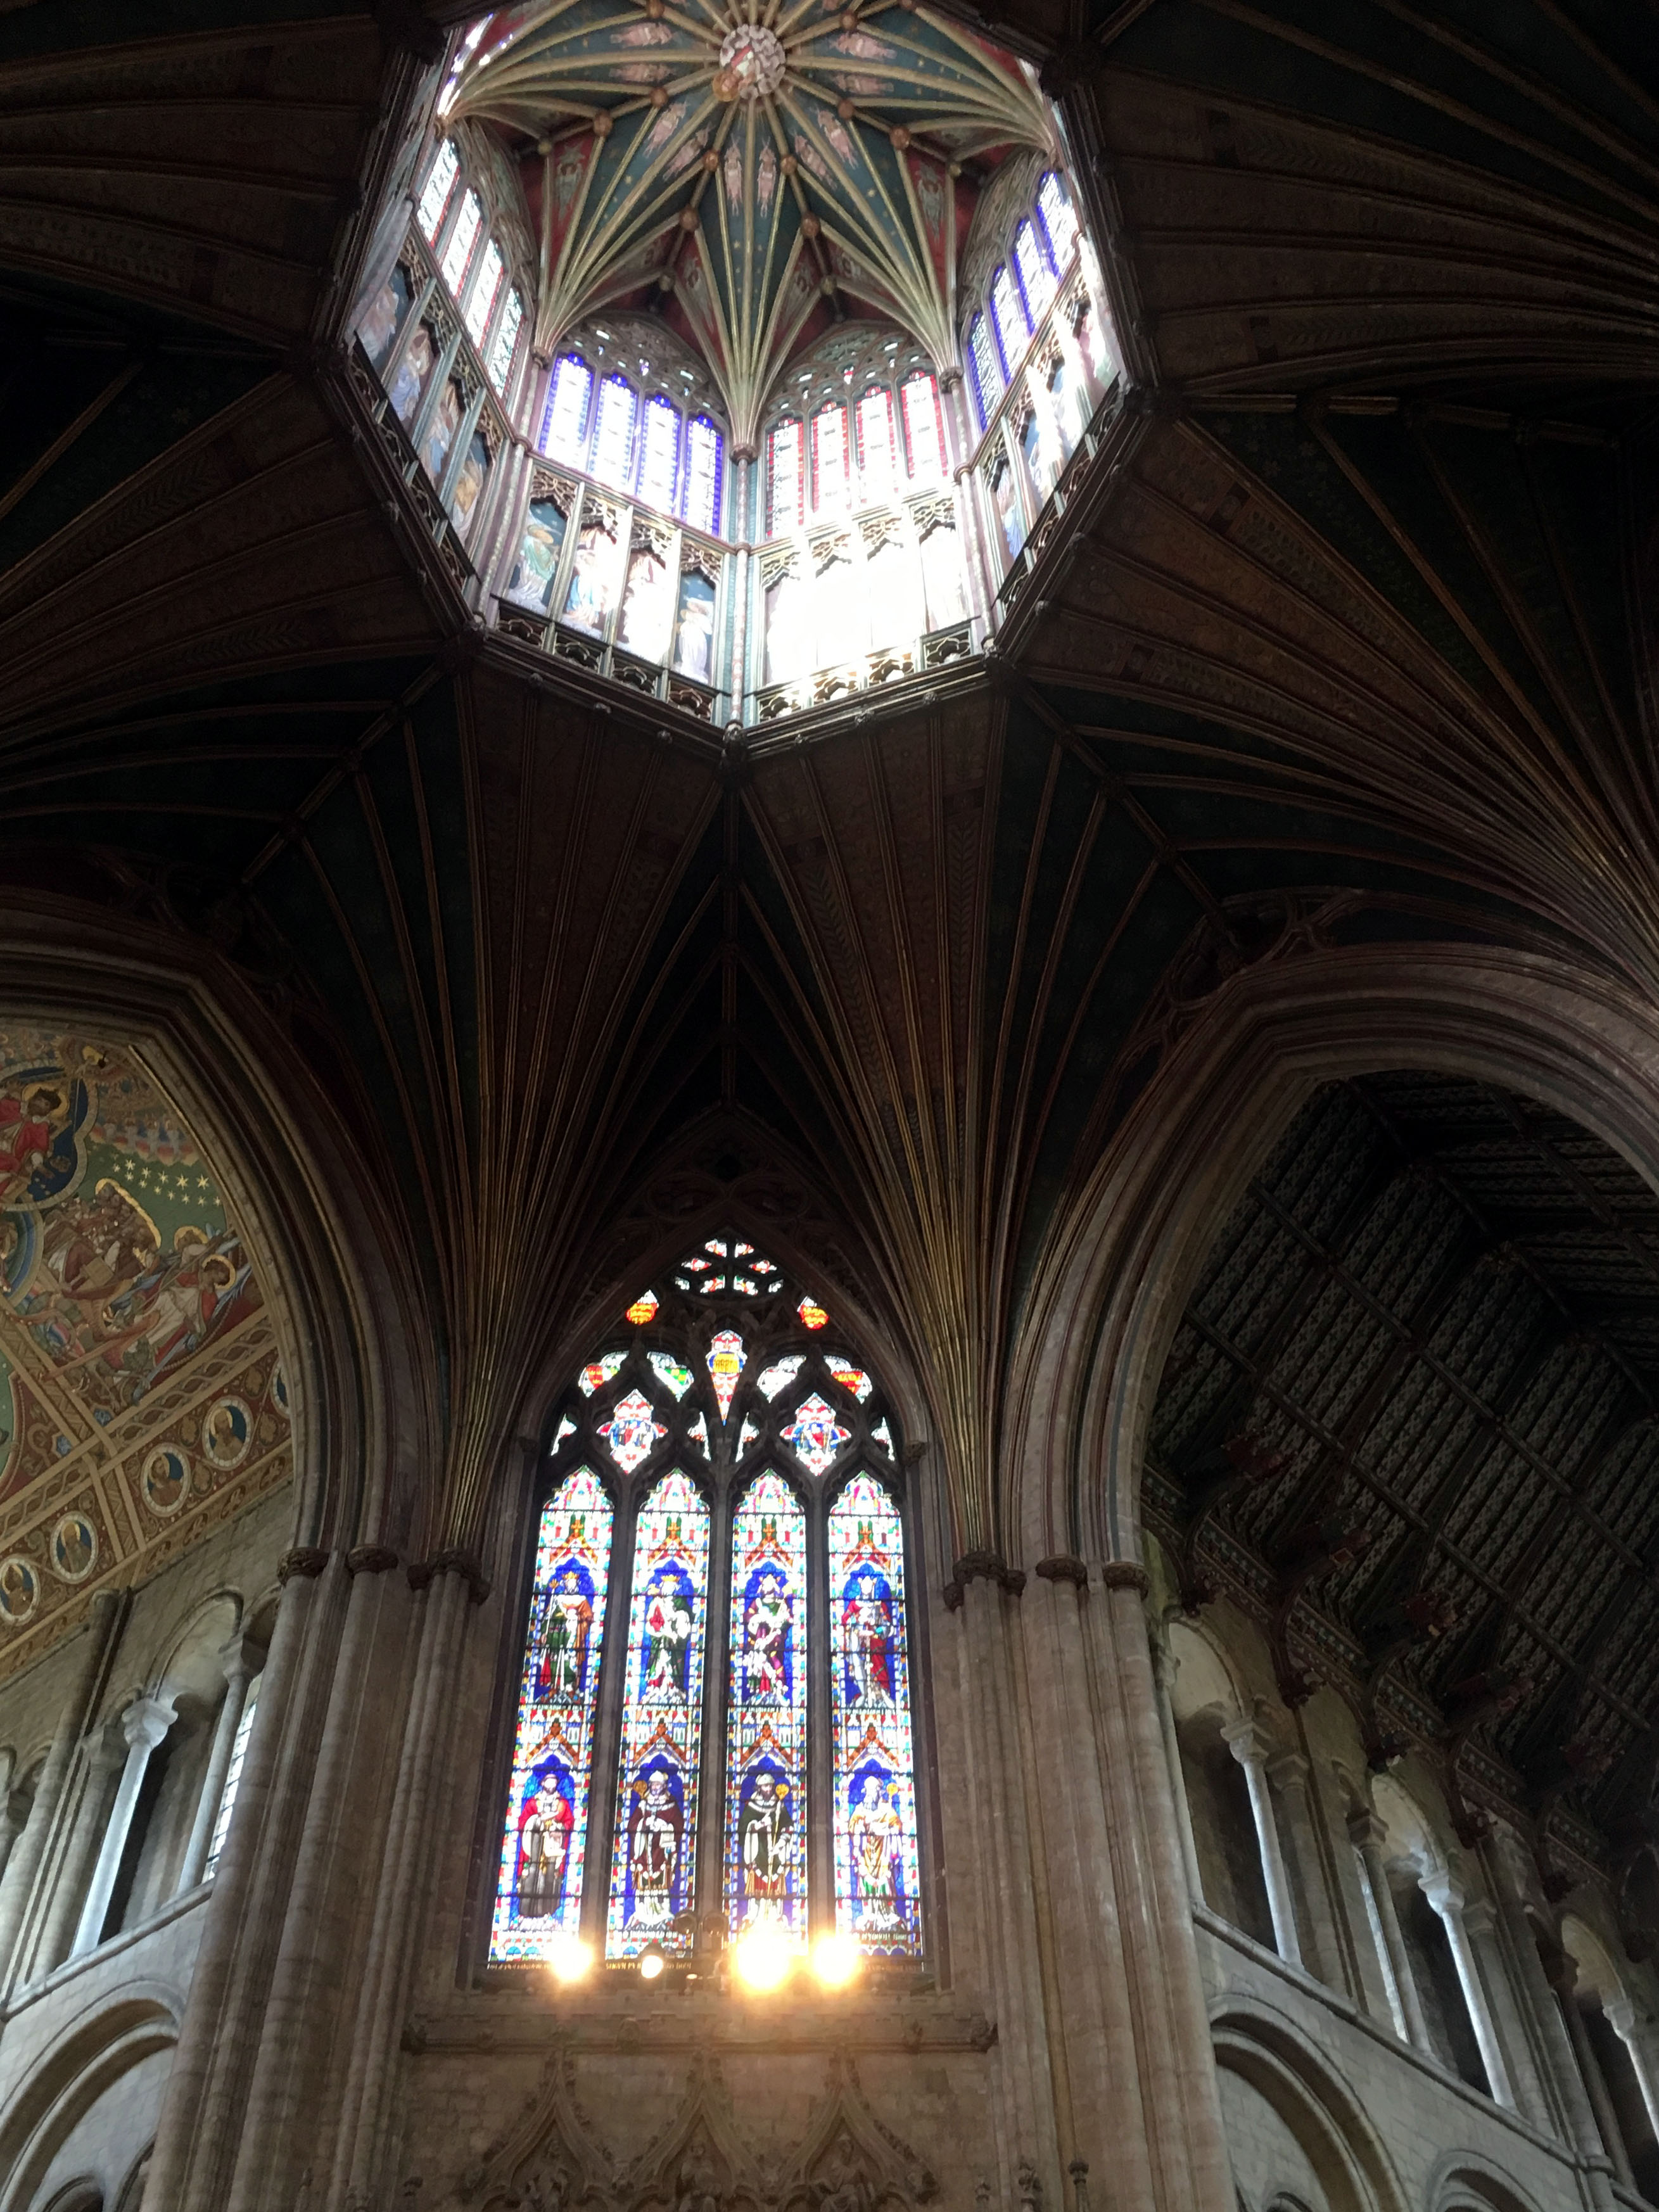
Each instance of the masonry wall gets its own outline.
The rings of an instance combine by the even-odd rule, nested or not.
[[[276,1567],[290,1534],[292,1500],[283,1489],[218,1529],[110,1607],[100,1636],[100,1615],[0,1690],[0,1762],[10,1753],[15,1784],[36,1775],[66,1719],[76,1738],[60,1796],[25,1895],[16,1894],[28,1841],[27,1826],[9,1841],[8,1866],[0,1875],[0,1921],[15,1921],[15,1940],[0,1967],[0,2205],[7,2212],[34,2212],[80,2181],[98,2191],[106,2212],[135,2208],[197,1954],[211,1884],[185,1881],[186,1856],[227,1685],[222,1652],[242,1639],[257,1670],[276,1599]],[[126,1761],[123,1716],[147,1698],[177,1715],[154,1754],[101,1940],[69,1957],[119,1780],[109,1760]],[[13,1811],[32,1810],[15,1786]]]

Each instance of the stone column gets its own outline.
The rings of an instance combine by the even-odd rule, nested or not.
[[[1422,2054],[1433,2056],[1419,1993],[1395,1907],[1382,1848],[1387,1829],[1372,1812],[1352,1814],[1348,1821],[1349,1833],[1364,1862],[1368,1884],[1382,1936],[1386,1961],[1404,2020],[1406,2039]]]
[[[1444,1926],[1463,1998],[1478,2045],[1491,2093],[1495,2101],[1513,2112],[1516,2100],[1505,2057],[1497,2031],[1467,1927],[1463,1894],[1444,1870],[1422,1877],[1419,1886]]]
[[[1301,1962],[1329,1988],[1346,1993],[1340,1947],[1310,1794],[1310,1761],[1303,1753],[1287,1749],[1267,1759],[1267,1773],[1282,1811],[1290,1846],[1290,1873],[1300,1923],[1307,1930],[1309,1954]]]
[[[99,1854],[100,1838],[106,1831],[110,1778],[124,1765],[128,1749],[115,1723],[100,1728],[85,1745],[82,1786],[57,1863],[40,1940],[28,1977],[38,1980],[71,1954],[90,1874]]]
[[[1220,1733],[1245,1772],[1277,1948],[1282,1960],[1300,1967],[1302,1956],[1288,1875],[1281,1850],[1267,1770],[1267,1747],[1255,1719],[1249,1718],[1224,1725]]]
[[[1659,2086],[1656,2082],[1644,2039],[1638,2029],[1634,2003],[1627,1998],[1603,2003],[1606,2018],[1626,2046],[1655,2137],[1659,2140]]]
[[[77,1957],[97,1947],[125,1851],[137,1799],[151,1754],[162,1741],[177,1716],[171,1700],[141,1697],[128,1706],[121,1718],[121,1730],[129,1749],[70,1954]]]
[[[1152,2203],[1162,2212],[1236,2212],[1236,2197],[1222,2127],[1215,2061],[1152,1671],[1144,1570],[1130,1561],[1108,1561],[1088,1592],[1087,1625],[1092,1698],[1097,1716],[1095,1751],[1106,1800],[1127,2008],[1134,2023],[1133,2070],[1152,2182]],[[1127,2194],[1114,2197],[1115,2211],[1136,2201]]]
[[[1607,2087],[1595,2053],[1577,1999],[1577,1965],[1563,1950],[1556,1954],[1553,1982],[1574,2056],[1605,2152],[1615,2178],[1625,2189],[1634,2191],[1634,2180],[1623,2137]]]
[[[1161,1636],[1152,1644],[1152,1660],[1159,1723],[1176,1814],[1182,1863],[1191,1898],[1194,1903],[1203,1903],[1202,1879],[1195,1845],[1172,1702],[1173,1686],[1180,1664]]]
[[[0,2004],[12,1988],[21,1965],[18,1940],[27,1914],[48,1837],[57,1820],[73,1754],[93,1708],[125,1608],[125,1593],[106,1589],[95,1592],[91,1599],[82,1647],[74,1680],[39,1778],[27,1820],[9,1856],[0,1888]]]
[[[227,1692],[221,1705],[190,1835],[174,1893],[179,1895],[196,1887],[203,1879],[233,1754],[249,1681],[253,1671],[253,1656],[240,1635],[222,1647],[218,1656],[226,1676]]]
[[[4,1778],[0,1780],[0,1883],[3,1883],[3,1871],[11,1850],[23,1823],[14,1810],[15,1798],[13,1784],[16,1778],[16,1762],[15,1754],[9,1754],[0,1772]]]

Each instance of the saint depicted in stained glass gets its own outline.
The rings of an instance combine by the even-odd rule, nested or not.
[[[544,1957],[553,1938],[575,1933],[579,1924],[589,1808],[597,1686],[613,1523],[611,1499],[592,1472],[580,1468],[564,1479],[542,1514],[500,1881],[492,1925],[491,1958],[505,1960]]]
[[[610,1959],[634,1956],[653,1941],[670,1951],[687,1949],[689,1938],[671,1924],[690,1901],[699,1796],[703,1668],[710,1530],[708,1508],[691,1479],[677,1469],[658,1480],[641,1505],[636,1533],[605,1953]]]
[[[728,1920],[734,1937],[759,1916],[775,1923],[804,1946],[806,1934],[805,1807],[807,1575],[805,1512],[788,1483],[774,1471],[760,1475],[742,1494],[733,1521],[726,1847]]]
[[[908,1654],[903,1624],[902,1529],[896,1505],[885,1487],[868,1474],[859,1474],[843,1489],[829,1515],[837,1929],[854,1936],[865,1952],[915,1956],[920,1952],[919,1867]]]
[[[557,1960],[580,1928],[591,1802],[599,1788],[614,1808],[605,1888],[605,1958],[622,1965],[653,1949],[684,1957],[716,1914],[734,1942],[760,1926],[797,1954],[807,1949],[813,1826],[833,1834],[834,1899],[819,1908],[867,1954],[914,1960],[922,1946],[902,1527],[897,1499],[883,1478],[902,1458],[878,1380],[848,1340],[822,1346],[826,1310],[769,1257],[731,1232],[705,1240],[625,1304],[629,1347],[597,1352],[577,1372],[555,1424],[556,1486],[539,1530],[490,1957],[503,1961]],[[627,1510],[632,1527],[625,1640],[604,1662],[614,1738],[594,1748],[615,1511]],[[823,1786],[807,1757],[814,1715],[830,1722]],[[730,1563],[717,1618],[708,1613],[715,1546]],[[723,1530],[695,1473],[704,1469],[728,1503]],[[710,1691],[724,1702],[723,1724],[704,1743]],[[816,1587],[829,1601],[823,1627],[810,1616]]]

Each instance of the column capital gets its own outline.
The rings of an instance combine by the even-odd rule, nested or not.
[[[1367,1808],[1362,1808],[1349,1814],[1346,1823],[1350,1840],[1364,1853],[1380,1852],[1385,1844],[1388,1832],[1386,1825],[1374,1811]]]
[[[216,1656],[228,1684],[244,1683],[263,1666],[264,1649],[239,1631],[219,1647]]]
[[[161,1743],[178,1716],[172,1700],[152,1697],[142,1697],[132,1701],[121,1714],[120,1725],[127,1744],[133,1750],[142,1746],[146,1751],[152,1751]]]
[[[1223,1724],[1219,1732],[1236,1759],[1243,1766],[1267,1766],[1269,1745],[1255,1717],[1247,1717]]]
[[[1305,1788],[1310,1771],[1310,1761],[1299,1751],[1288,1747],[1272,1753],[1266,1760],[1267,1769],[1271,1779],[1280,1787]]]
[[[1466,1899],[1462,1909],[1463,1923],[1472,1936],[1481,1938],[1492,1932],[1496,1925],[1497,1915],[1494,1905],[1486,1898]]]

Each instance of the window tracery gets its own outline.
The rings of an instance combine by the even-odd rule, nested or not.
[[[489,1954],[495,1963],[548,1960],[586,1927],[615,1966],[651,1951],[684,1959],[712,1914],[735,1942],[758,1928],[793,1954],[835,1929],[871,1958],[918,1958],[923,1948],[903,1516],[891,1409],[825,1308],[745,1238],[708,1237],[630,1304],[624,1322],[579,1372],[557,1421],[538,1532]]]

